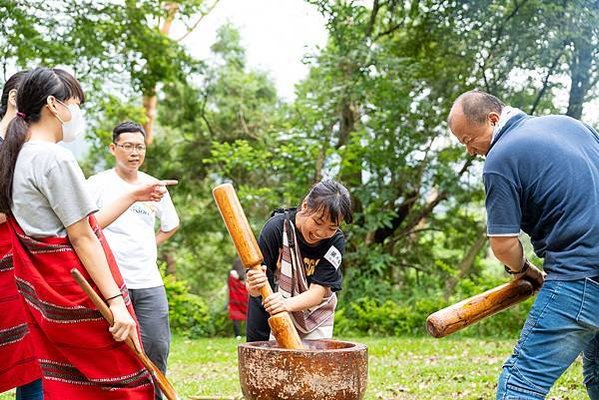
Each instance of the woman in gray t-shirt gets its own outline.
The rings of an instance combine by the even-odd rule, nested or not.
[[[71,153],[56,144],[60,141],[73,141],[85,126],[79,105],[84,101],[84,94],[78,81],[64,70],[36,68],[22,79],[17,96],[18,116],[9,124],[4,144],[0,149],[0,212],[9,213],[13,247],[15,280],[29,312],[32,332],[40,331],[37,356],[42,370],[44,390],[51,398],[106,399],[154,399],[154,393],[149,374],[126,346],[115,346],[111,339],[122,341],[130,337],[140,349],[137,328],[127,291],[108,247],[103,241],[103,235],[90,216],[97,210],[95,204],[87,194],[83,173]],[[97,286],[97,291],[106,299],[114,318],[114,325],[110,328],[69,275],[71,268],[77,268]],[[111,359],[111,364],[97,361]],[[58,370],[62,379],[55,379]]]
[[[2,334],[0,338],[0,358],[3,362],[4,367],[0,374],[0,393],[16,387],[15,400],[27,399],[32,400],[43,400],[41,373],[37,361],[34,357],[35,353],[30,333],[23,332],[23,327],[27,320],[27,312],[19,297],[11,268],[12,260],[12,246],[5,214],[0,213],[0,316],[0,330]],[[28,71],[21,71],[14,74],[5,82],[0,99],[0,147],[3,143],[8,124],[16,115],[16,95],[19,82]]]

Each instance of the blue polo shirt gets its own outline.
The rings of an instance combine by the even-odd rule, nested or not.
[[[487,155],[483,170],[488,221],[488,236],[515,236],[522,230],[530,236],[536,254],[544,260],[544,269],[548,274],[547,279],[562,280],[572,280],[599,275],[599,133],[577,120],[564,116],[529,117],[523,113],[511,118],[495,138]]]

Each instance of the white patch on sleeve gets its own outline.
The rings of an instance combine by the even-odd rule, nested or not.
[[[341,264],[342,260],[342,255],[340,251],[334,246],[331,246],[330,248],[325,255],[324,258],[332,264],[335,268],[336,269],[338,269]]]

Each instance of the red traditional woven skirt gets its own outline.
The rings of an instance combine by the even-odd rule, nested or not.
[[[71,276],[70,269],[77,268],[99,294],[97,288],[89,276],[67,238],[58,237],[37,239],[26,236],[13,218],[9,218],[13,255],[14,273],[18,290],[26,306],[32,340],[42,373],[45,400],[109,400],[124,399],[137,400],[154,400],[154,387],[149,373],[128,347],[124,343],[115,341],[108,330],[108,324]],[[130,313],[135,315],[125,286],[115,261],[103,235],[94,218],[90,216],[90,223],[101,242],[113,276],[122,293]]]
[[[34,350],[28,323],[27,311],[17,289],[15,281],[9,229],[7,222],[0,225],[0,361],[0,393],[16,387],[20,386],[41,378],[41,371]]]
[[[248,293],[244,283],[230,274],[228,278],[229,298],[229,305],[228,303],[229,317],[232,320],[246,320],[247,316],[248,297]]]

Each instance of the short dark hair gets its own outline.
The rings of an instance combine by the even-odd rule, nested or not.
[[[22,78],[26,75],[28,71],[19,71],[11,76],[5,83],[1,94],[0,101],[0,119],[3,118],[7,111],[9,93],[13,90],[18,89],[18,86]]]
[[[489,113],[494,112],[501,114],[502,110],[505,105],[503,102],[496,97],[483,91],[477,90],[472,90],[462,94],[456,99],[456,103],[460,103],[464,115],[468,121],[478,124],[484,124]]]
[[[138,123],[130,121],[126,121],[119,124],[113,129],[113,133],[112,138],[115,144],[119,136],[124,133],[138,132],[142,134],[146,138],[146,133],[142,125]]]
[[[351,223],[353,219],[351,197],[348,190],[340,183],[330,179],[325,179],[315,184],[303,200],[307,202],[307,207],[314,212],[319,212],[326,213],[333,224],[339,224],[342,220],[347,223]]]

